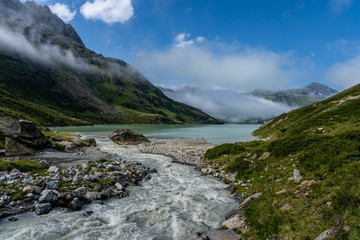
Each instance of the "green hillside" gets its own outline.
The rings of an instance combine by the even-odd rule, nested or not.
[[[28,120],[37,119],[41,125],[61,125],[91,123],[173,123],[177,124],[192,123],[218,123],[220,122],[197,109],[175,101],[167,97],[135,69],[121,60],[105,57],[90,50],[85,46],[73,27],[65,23],[57,16],[53,14],[47,6],[39,6],[32,2],[27,2],[23,4],[17,0],[2,0],[0,4],[0,26],[15,34],[17,39],[21,35],[32,50],[30,56],[25,47],[23,51],[0,46],[0,89],[9,93],[17,100],[17,105],[21,105],[23,102],[32,104],[32,106],[42,106],[38,109],[51,109],[59,113],[56,119],[38,116],[32,116],[26,112],[18,110],[19,114]],[[0,103],[2,107],[1,115],[13,116],[12,110],[8,103]],[[33,56],[35,52],[40,56]],[[22,110],[27,108],[23,105]]]
[[[344,131],[356,129],[359,127],[360,121],[358,118],[360,114],[360,84],[353,87],[325,100],[281,115],[273,119],[254,132],[254,135],[258,136],[261,138],[271,138],[269,139],[288,137],[301,134],[332,135],[340,133]]]
[[[236,174],[236,191],[245,198],[257,192],[263,194],[245,209],[246,223],[251,229],[243,235],[245,239],[314,239],[326,230],[331,229],[331,239],[360,239],[360,191],[358,187],[360,183],[360,129],[359,124],[360,110],[360,85],[357,85],[326,100],[279,116],[255,131],[256,135],[269,140],[265,141],[255,141],[247,143],[226,144],[215,147],[206,153],[204,163],[219,172]],[[294,169],[299,169],[303,178],[298,184],[291,179]]]

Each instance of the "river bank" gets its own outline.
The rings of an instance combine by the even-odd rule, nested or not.
[[[216,146],[216,145],[208,142],[204,140],[184,139],[158,139],[149,143],[142,143],[137,146],[141,152],[145,153],[158,154],[164,155],[172,158],[174,162],[195,166],[201,169],[201,159],[204,155],[207,150]]]
[[[102,203],[102,201],[111,198],[122,198],[127,196],[126,187],[137,184],[144,179],[150,179],[149,172],[156,172],[155,169],[148,169],[137,162],[131,162],[124,160],[119,160],[116,155],[103,152],[98,148],[94,147],[84,147],[75,149],[71,152],[61,152],[50,149],[41,151],[32,156],[14,157],[10,157],[2,158],[0,163],[3,171],[0,171],[0,219],[7,218],[11,221],[15,221],[18,219],[11,216],[34,211],[39,215],[45,214],[55,207],[60,207],[67,211],[71,211],[80,210],[84,204],[95,203]]]

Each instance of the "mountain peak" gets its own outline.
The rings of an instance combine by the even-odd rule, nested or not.
[[[68,48],[72,41],[82,45],[84,45],[81,39],[73,27],[69,24],[65,24],[57,15],[53,14],[48,6],[42,6],[38,5],[33,1],[28,1],[22,4],[19,0],[0,0],[0,24],[19,32],[25,33],[29,40],[35,43],[48,41],[54,44],[58,44]],[[41,36],[40,40],[38,36]]]
[[[338,93],[338,91],[327,86],[323,84],[315,82],[311,82],[311,83],[305,86],[304,88],[308,93],[310,95],[314,94],[312,95],[329,96],[334,95],[334,94]]]

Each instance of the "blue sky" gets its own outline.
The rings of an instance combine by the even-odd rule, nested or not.
[[[54,12],[74,26],[88,48],[109,57],[120,58],[132,64],[154,83],[169,87],[188,85],[193,86],[208,86],[209,88],[232,89],[242,92],[257,88],[274,90],[304,85],[313,81],[321,82],[341,90],[360,82],[360,2],[353,0],[309,0],[305,1],[289,0],[248,0],[126,0],[42,0],[36,2],[43,5],[50,5]]]

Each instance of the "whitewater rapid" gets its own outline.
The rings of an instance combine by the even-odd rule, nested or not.
[[[60,209],[52,211],[47,215],[38,216],[34,213],[29,213],[18,216],[19,220],[15,222],[4,220],[0,222],[0,239],[35,239],[39,240],[60,239],[91,239],[162,240],[168,239],[181,240],[193,239],[196,233],[219,227],[224,218],[225,214],[232,210],[237,205],[235,199],[223,188],[227,186],[211,176],[202,176],[194,167],[172,163],[169,157],[142,153],[134,146],[122,146],[116,145],[105,138],[97,138],[98,145],[102,151],[118,155],[119,160],[136,161],[140,162],[147,167],[156,168],[158,172],[151,175],[151,179],[143,182],[138,186],[127,187],[130,196],[122,199],[114,199],[105,201],[103,205],[90,204],[83,207],[82,211],[76,212],[66,212]],[[90,217],[83,216],[84,211],[95,211]]]

